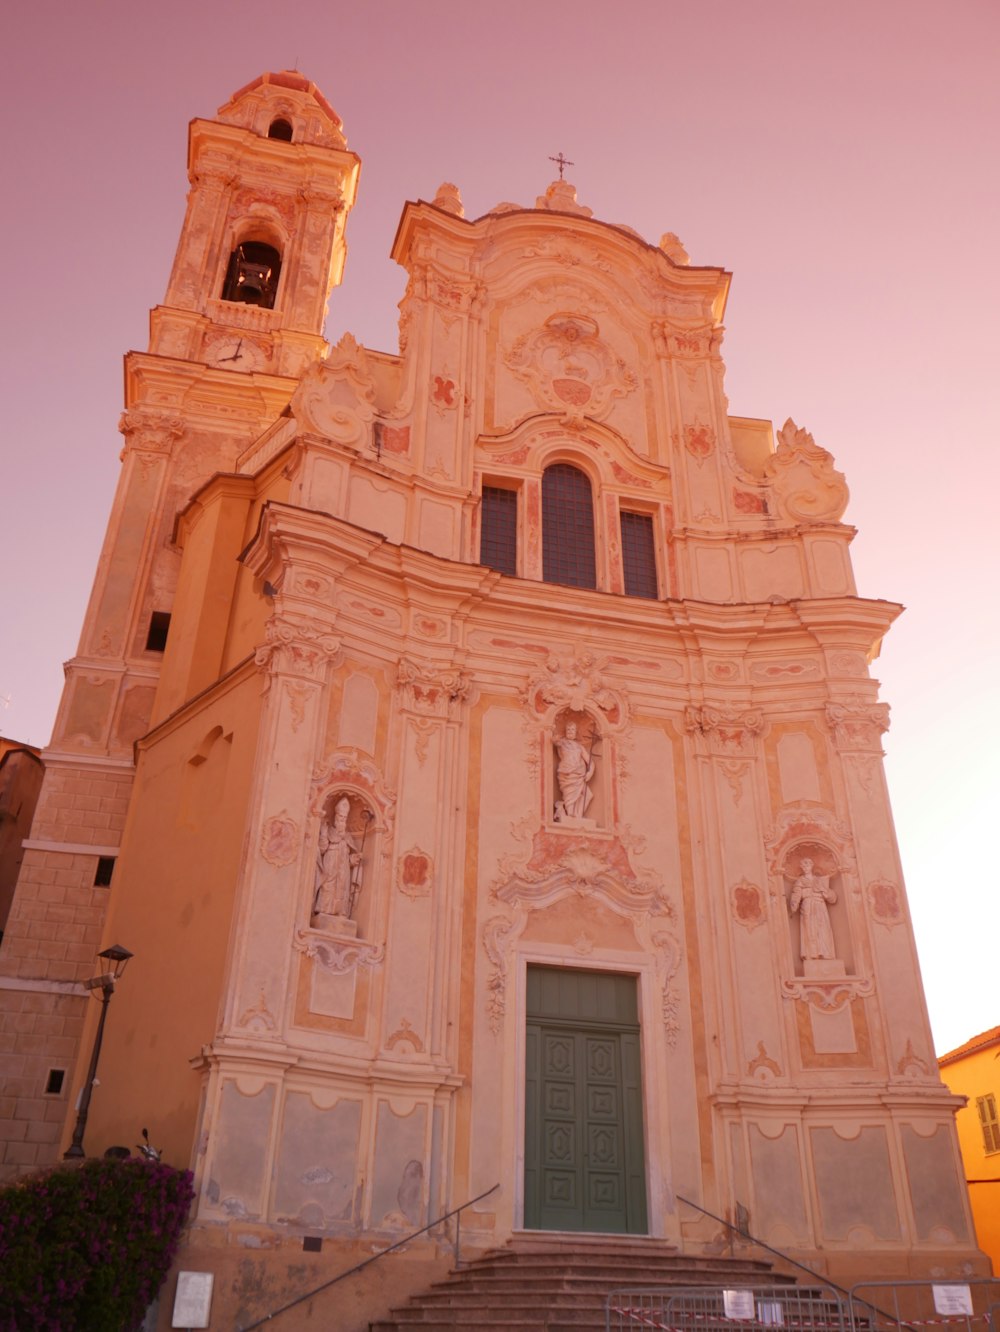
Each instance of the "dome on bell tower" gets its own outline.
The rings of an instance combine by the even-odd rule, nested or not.
[[[218,120],[251,129],[262,136],[343,149],[347,146],[343,131],[343,121],[314,83],[296,70],[285,70],[278,72],[265,72],[234,93],[218,111]]]

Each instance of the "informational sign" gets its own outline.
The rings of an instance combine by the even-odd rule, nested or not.
[[[947,1315],[970,1315],[974,1312],[970,1287],[966,1284],[952,1284],[942,1285],[934,1284],[932,1288],[935,1309],[938,1314]]]
[[[723,1293],[724,1310],[726,1317],[736,1320],[753,1320],[755,1316],[754,1292],[750,1290],[733,1290],[725,1289]]]
[[[186,1271],[181,1271],[178,1276],[171,1327],[184,1330],[207,1329],[209,1325],[214,1277],[213,1273]]]

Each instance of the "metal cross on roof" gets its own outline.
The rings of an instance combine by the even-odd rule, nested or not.
[[[559,177],[561,181],[564,177],[564,168],[568,165],[575,165],[575,163],[565,158],[561,151],[557,156],[550,156],[548,159],[558,164],[559,170]]]

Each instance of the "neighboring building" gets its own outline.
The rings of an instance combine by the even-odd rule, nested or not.
[[[28,837],[41,786],[43,767],[38,748],[0,736],[0,936],[1,940],[12,901],[23,857],[23,842]]]
[[[183,1265],[217,1272],[218,1326],[254,1291],[285,1292],[303,1280],[302,1235],[323,1236],[326,1273],[499,1183],[463,1220],[463,1243],[491,1246],[524,1229],[624,1232],[661,1237],[692,1253],[719,1252],[722,1217],[748,1209],[750,1232],[835,1276],[979,1272],[949,1095],[937,1075],[881,764],[888,714],[867,667],[900,607],[856,595],[843,476],[803,429],[728,415],[720,347],[729,273],[691,264],[675,235],[652,246],[627,227],[597,222],[560,180],[528,209],[506,203],[470,222],[453,185],[404,210],[392,255],[409,272],[396,355],[322,339],[327,297],[341,275],[359,167],[332,108],[305,78],[288,72],[259,78],[190,130],[188,210],[164,304],[152,311],[150,350],[127,356],[124,469],[77,656],[72,662],[1,965],[76,1018],[98,936],[136,954],[110,1014],[86,1144],[132,1143],[143,1124],[170,1161],[193,1163],[199,1202]],[[41,1032],[11,1096],[16,1118],[32,1112],[57,1053]],[[112,893],[93,884],[101,858],[118,857]]]
[[[955,1095],[967,1098],[965,1107],[959,1110],[956,1119],[961,1150],[979,1245],[992,1261],[995,1272],[1000,1273],[1000,1027],[995,1027],[976,1036],[938,1059],[942,1078]]]

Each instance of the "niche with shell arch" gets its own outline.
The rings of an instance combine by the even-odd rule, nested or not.
[[[794,974],[805,979],[828,980],[854,975],[854,957],[847,911],[845,879],[836,851],[828,844],[816,838],[803,838],[789,845],[782,856],[781,869],[784,896],[788,917]]]
[[[610,738],[602,728],[599,720],[589,709],[565,707],[558,711],[543,735],[549,761],[544,766],[545,788],[544,796],[547,822],[567,830],[602,830],[610,827],[611,796],[609,778],[611,765]]]
[[[350,786],[339,785],[327,793],[323,799],[316,837],[316,853],[311,865],[308,919],[310,927],[344,938],[372,939],[375,928],[374,892],[377,860],[376,854],[377,824],[376,814],[366,796]]]

